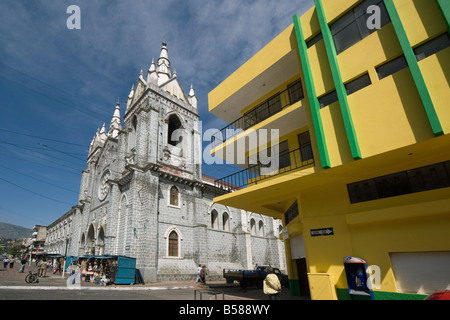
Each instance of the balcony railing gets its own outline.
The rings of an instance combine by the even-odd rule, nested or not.
[[[225,127],[212,136],[212,148],[222,144],[229,139],[250,128],[281,111],[286,107],[291,105],[304,98],[300,80],[283,91],[273,96],[246,113],[238,119]]]
[[[269,178],[289,172],[301,168],[309,166],[314,164],[314,159],[312,158],[306,160],[302,160],[301,153],[301,149],[297,149],[292,151],[280,154],[279,157],[279,169],[271,171],[269,166],[260,164],[253,165],[248,168],[215,181],[215,186],[229,192],[233,192],[258,183]]]

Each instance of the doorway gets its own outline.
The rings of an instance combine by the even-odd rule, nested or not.
[[[307,268],[306,258],[295,259],[296,264],[298,279],[298,283],[300,294],[300,296],[310,298],[310,291],[308,278],[307,273],[308,273]]]

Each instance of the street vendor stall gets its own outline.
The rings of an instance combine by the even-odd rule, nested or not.
[[[85,255],[78,257],[78,263],[80,263],[82,280],[100,284],[135,284],[136,259],[130,257],[110,255],[92,256]]]

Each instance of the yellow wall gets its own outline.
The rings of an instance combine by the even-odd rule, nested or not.
[[[319,189],[312,189],[300,195],[298,199],[301,207],[301,214],[300,219],[303,225],[305,246],[307,250],[307,258],[311,273],[331,273],[335,275],[337,288],[347,288],[346,277],[343,268],[343,258],[347,256],[356,256],[362,258],[370,265],[379,265],[381,272],[381,291],[397,292],[389,257],[389,252],[450,251],[450,245],[448,233],[450,226],[450,202],[448,195],[450,188],[441,189],[351,205],[349,204],[346,183],[337,183],[323,186]],[[313,237],[309,236],[309,229],[334,227],[334,236]],[[413,216],[410,209],[415,206],[423,208],[424,212]],[[366,215],[366,219],[352,219],[353,214]],[[383,209],[388,214],[382,215]],[[448,207],[443,208],[447,203]]]
[[[435,108],[445,134],[450,134],[450,110],[449,106],[450,98],[450,48],[444,50],[423,60],[419,61],[419,65],[421,69],[426,84],[429,91]]]
[[[303,233],[309,273],[333,274],[338,288],[348,288],[343,267],[343,257],[355,256],[365,259],[369,265],[378,265],[381,270],[381,291],[398,292],[389,257],[389,252],[450,251],[449,233],[450,227],[450,188],[446,188],[354,204],[350,204],[346,184],[365,179],[419,167],[450,159],[450,88],[450,47],[419,62],[422,73],[444,131],[447,135],[438,138],[434,137],[421,100],[408,67],[379,81],[377,67],[403,54],[392,24],[388,25],[336,56],[344,84],[366,73],[373,84],[348,96],[348,103],[363,160],[356,161],[352,158],[339,104],[336,102],[319,110],[332,169],[322,170],[319,164],[317,145],[305,84],[303,86],[305,97],[300,104],[306,108],[308,124],[299,126],[290,133],[281,137],[280,141],[288,140],[291,151],[298,148],[297,134],[310,130],[316,168],[273,177],[258,185],[218,198],[219,203],[253,209],[280,218],[295,198],[299,205],[299,216],[288,225],[290,237]],[[292,42],[292,24],[210,94],[210,110],[237,91],[296,47]],[[411,45],[415,47],[446,31],[446,25],[434,0],[394,0]],[[317,97],[335,89],[323,39],[308,49],[308,53]],[[357,0],[322,0],[328,22],[333,21],[358,2]],[[313,7],[300,18],[305,39],[315,36],[320,30],[317,14]],[[239,106],[241,112],[247,111],[289,84],[285,83],[274,91],[262,93],[259,99],[250,105]],[[310,237],[310,229],[334,227],[334,236]],[[298,278],[288,252],[287,260],[291,279]],[[278,119],[279,115],[265,121]]]
[[[248,61],[227,78],[218,86],[209,93],[208,98],[209,111],[211,111],[217,106],[241,88],[259,75],[265,70],[272,66],[276,62],[293,50],[296,46],[295,39],[292,37],[293,33],[293,26],[291,25],[275,38],[261,50],[257,53]]]

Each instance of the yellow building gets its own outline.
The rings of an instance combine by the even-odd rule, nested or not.
[[[280,235],[285,243],[291,294],[309,296],[313,299],[353,299],[366,297],[374,299],[422,299],[430,293],[450,286],[450,44],[449,34],[450,0],[314,0],[315,6],[301,16],[295,15],[292,24],[213,90],[209,94],[209,111],[231,124],[215,135],[212,154],[242,166],[242,171],[217,181],[217,185],[232,192],[214,199],[218,203],[282,219],[285,227]],[[352,279],[354,274],[346,274],[344,260],[347,256],[365,260],[369,277],[366,286],[372,285],[372,294],[361,291],[365,284]],[[267,170],[267,155],[274,156],[267,148],[277,146],[278,171]],[[349,291],[352,281],[357,283],[356,291]],[[269,131],[272,135],[266,140],[262,138]],[[245,162],[240,154],[245,150]]]

